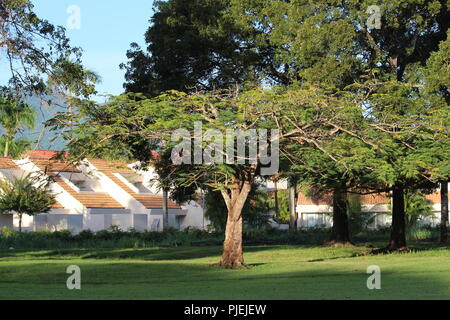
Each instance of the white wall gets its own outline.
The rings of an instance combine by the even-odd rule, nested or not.
[[[200,229],[204,229],[211,223],[204,216],[204,209],[201,204],[195,201],[189,201],[181,206],[186,212],[186,216],[184,217],[180,226],[180,229],[184,229],[190,226]]]
[[[144,205],[143,205],[115,183],[109,178],[104,174],[96,168],[96,167],[86,160],[86,166],[80,166],[81,171],[88,175],[96,177],[96,179],[101,186],[102,192],[106,192],[113,198],[123,206],[127,209],[131,210],[131,213],[136,214],[138,213],[141,214],[147,213],[147,210]]]
[[[13,228],[13,215],[11,214],[0,214],[0,227],[4,227]]]
[[[51,186],[52,191],[56,194],[56,200],[65,208],[70,208],[69,214],[82,214],[86,212],[86,209],[81,202],[80,202],[73,197],[66,191],[60,186],[56,183],[53,183]],[[38,174],[43,174],[43,172],[37,167],[27,158],[26,159],[14,161],[20,168],[26,172],[34,172]]]

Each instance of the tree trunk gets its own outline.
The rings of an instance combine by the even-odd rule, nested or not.
[[[441,183],[441,188],[440,192],[441,198],[441,213],[440,238],[440,242],[444,243],[448,242],[448,233],[449,217],[448,196],[448,181],[445,181]]]
[[[19,218],[19,232],[22,232],[22,214],[18,214]]]
[[[331,235],[329,241],[337,243],[349,243],[350,241],[348,221],[347,208],[347,192],[343,190],[339,189],[335,189],[333,193],[333,223]]]
[[[289,205],[290,217],[289,230],[294,231],[292,230],[296,230],[297,226],[297,221],[296,202],[296,183],[293,183],[289,182],[289,188],[288,186],[289,194]]]
[[[243,252],[242,245],[242,214],[237,208],[233,208],[232,210],[228,212],[227,222],[225,234],[225,238],[221,260],[219,265],[229,268],[240,268],[244,266]]]
[[[274,180],[274,189],[275,211],[275,215],[278,219],[279,217],[279,210],[278,193],[278,189],[277,182],[278,181]]]
[[[226,223],[225,238],[223,248],[223,253],[219,265],[230,269],[241,268],[245,267],[243,258],[242,237],[243,225],[242,210],[246,201],[251,188],[251,182],[244,182],[241,188],[239,182],[235,182],[232,187],[231,194],[224,190],[221,191],[228,209],[227,224]]]
[[[9,156],[9,138],[7,137],[5,138],[5,142],[4,155],[2,156],[7,157]]]
[[[392,220],[391,235],[389,244],[388,249],[393,250],[401,249],[406,247],[406,232],[405,213],[404,190],[402,187],[394,187],[392,194]]]
[[[162,207],[163,211],[163,230],[167,230],[167,229],[169,226],[169,221],[168,202],[168,194],[167,190],[163,189]]]

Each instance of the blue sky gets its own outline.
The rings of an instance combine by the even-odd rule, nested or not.
[[[81,47],[83,51],[83,63],[85,67],[98,73],[103,80],[98,86],[99,94],[105,93],[110,94],[119,94],[123,92],[124,72],[119,68],[119,64],[126,61],[126,53],[131,42],[136,42],[142,46],[145,45],[144,34],[149,26],[149,20],[152,15],[153,0],[134,0],[130,1],[118,0],[33,0],[32,2],[35,6],[35,11],[40,18],[45,19],[56,25],[61,25],[67,28],[66,34],[71,40],[71,45]],[[80,29],[69,29],[67,23],[71,16],[67,11],[70,6],[77,6],[80,10]]]
[[[31,0],[35,6],[34,10],[38,17],[45,19],[55,25],[65,26],[67,30],[66,34],[71,41],[71,45],[83,48],[83,64],[86,68],[97,72],[103,80],[97,87],[99,94],[111,94],[115,95],[123,93],[124,71],[119,68],[120,63],[126,62],[126,53],[131,42],[135,42],[145,47],[144,34],[149,26],[149,20],[152,15],[153,0],[135,0],[129,1],[115,0]],[[37,125],[35,129],[21,134],[29,139],[39,141],[38,148],[61,150],[64,144],[62,139],[51,140],[58,135],[43,128],[41,123],[59,110],[42,106],[35,98],[28,102],[35,106],[37,110]],[[72,6],[77,6],[80,11],[80,29],[70,29],[67,24],[72,14],[67,9]],[[0,72],[0,84],[4,84],[9,78],[9,74]],[[0,70],[5,67],[5,62],[0,55]],[[101,102],[105,99],[100,96],[95,99]]]

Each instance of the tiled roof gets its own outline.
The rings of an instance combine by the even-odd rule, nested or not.
[[[112,173],[134,173],[136,172],[122,163],[114,162],[109,162],[105,160],[101,159],[88,159],[89,162],[109,178],[115,183],[129,194],[147,208],[162,208],[162,204],[163,198],[159,195],[141,194],[135,192]],[[171,209],[180,209],[180,207],[174,202],[168,199],[168,207]]]
[[[106,193],[95,192],[91,193],[85,192],[78,192],[70,186],[59,176],[51,170],[46,170],[47,175],[54,177],[55,182],[67,192],[74,198],[87,208],[119,208],[123,209],[124,207],[114,199]],[[38,160],[31,160],[40,170],[45,171],[45,165],[51,165],[53,161],[45,160],[42,161]],[[65,170],[59,170],[62,171],[67,171]]]
[[[30,161],[33,163],[43,171],[46,172],[68,172],[79,173],[82,171],[70,163],[63,162],[65,161],[55,160],[35,159],[31,158]]]
[[[111,208],[123,209],[124,207],[114,199],[106,193],[96,192],[78,192],[69,185],[59,176],[55,174],[49,173],[49,175],[54,177],[54,181],[68,193],[74,198],[80,202],[81,204],[87,208],[104,208],[113,209]]]
[[[362,204],[365,205],[370,205],[385,204],[390,203],[390,199],[386,193],[379,193],[377,194],[371,194],[363,195],[361,196]]]
[[[297,201],[297,205],[332,205],[332,195],[328,194],[320,196],[316,195],[312,197],[308,197],[301,193],[300,192]],[[361,196],[363,205],[368,205],[385,204],[390,203],[390,197],[385,193],[380,193],[378,194],[369,194]],[[435,190],[432,194],[426,195],[426,199],[430,201],[434,204],[439,204],[441,201],[440,194],[439,190]],[[450,195],[449,200],[450,202]]]
[[[13,162],[12,158],[8,157],[0,157],[0,169],[21,169]],[[52,205],[50,206],[53,208],[63,208],[63,206],[57,201]]]
[[[299,193],[297,201],[297,205],[333,205],[333,198],[332,194],[325,194],[323,195],[315,194],[312,196],[307,196],[302,193]],[[390,202],[390,200],[386,194],[379,193],[381,194],[373,194],[361,195],[362,205],[368,205],[385,204]]]
[[[327,194],[323,195],[314,194],[313,196],[307,196],[302,193],[298,193],[297,205],[332,205],[333,199],[331,194]]]
[[[0,157],[0,169],[18,169],[17,165],[12,161],[12,158],[8,157]]]
[[[436,192],[435,190],[432,194],[426,195],[426,199],[430,201],[434,204],[440,204],[441,202],[441,197],[440,192],[438,189]],[[450,193],[448,198],[449,200],[450,203]]]
[[[52,150],[29,150],[24,153],[29,157],[35,159],[44,159],[48,160],[53,159],[61,155],[65,158],[67,158],[68,154],[67,152],[58,151]]]

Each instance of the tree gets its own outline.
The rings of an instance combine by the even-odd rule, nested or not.
[[[376,155],[386,160],[384,176],[376,178],[385,182],[390,181],[394,204],[394,215],[390,248],[395,249],[406,246],[405,233],[404,188],[417,188],[424,180],[432,179],[429,164],[433,163],[428,153],[426,166],[412,161],[413,154],[417,155],[419,148],[424,156],[431,140],[417,139],[426,132],[425,125],[421,134],[415,135],[409,130],[402,130],[399,121],[411,126],[414,114],[419,121],[422,110],[429,116],[431,111],[427,109],[419,96],[423,79],[422,69],[432,53],[437,50],[440,42],[446,39],[449,20],[448,1],[392,1],[380,5],[381,19],[381,29],[369,26],[370,15],[367,11],[372,1],[319,1],[312,3],[305,1],[261,1],[248,2],[232,1],[241,28],[256,28],[259,36],[253,40],[260,43],[269,43],[275,52],[274,58],[282,70],[289,70],[290,82],[309,83],[319,87],[336,91],[345,89],[355,93],[355,88],[347,87],[353,83],[366,83],[364,99],[361,104],[372,119],[377,119],[382,125],[373,123],[366,129],[363,140],[377,146],[374,134],[391,142]],[[395,179],[386,179],[388,171],[397,173]],[[362,138],[362,134],[346,127],[351,134]],[[391,156],[386,158],[388,152]]]
[[[145,34],[145,40],[147,45],[146,52],[135,43],[131,43],[131,49],[127,52],[128,62],[120,66],[126,70],[124,89],[128,92],[141,92],[152,98],[167,90],[176,90],[184,92],[193,92],[197,90],[206,90],[225,89],[236,83],[240,84],[249,79],[264,59],[258,52],[246,46],[242,40],[247,36],[234,24],[234,19],[229,13],[229,0],[171,0],[167,1],[155,1],[154,6],[154,14],[150,20],[151,25]]]
[[[432,203],[425,198],[426,192],[419,190],[407,190],[405,193],[405,206],[406,226],[411,227],[415,225],[421,217],[432,215]]]
[[[242,210],[243,221],[244,225],[253,228],[260,228],[266,226],[268,222],[267,214],[271,208],[269,196],[265,190],[258,188],[258,185],[254,185]],[[205,195],[205,206],[206,208],[205,215],[211,223],[215,231],[225,233],[228,213],[226,205],[220,191],[215,191],[209,187]]]
[[[5,130],[4,135],[4,149],[3,156],[5,157],[9,156],[10,150],[9,152],[10,146],[13,142],[15,135],[24,127],[30,129],[34,128],[35,120],[35,110],[30,106],[22,102],[18,101],[10,96],[0,95],[0,124],[3,128]]]
[[[5,152],[6,145],[8,144],[8,152],[9,156],[16,159],[22,155],[25,151],[29,150],[32,146],[32,144],[30,140],[23,138],[21,138],[15,139],[11,141],[7,139],[4,137],[0,137],[0,154],[4,154]]]
[[[39,18],[33,11],[33,5],[30,0],[5,0],[0,2],[0,48],[6,59],[6,63],[9,67],[8,71],[10,75],[9,85],[16,95],[21,97],[25,94],[39,95],[43,93],[48,93],[48,88],[46,84],[46,76],[54,76],[54,71],[58,68],[69,66],[64,62],[70,60],[72,65],[81,65],[81,49],[71,47],[63,27],[56,27],[45,20]],[[66,75],[70,74],[70,68],[64,70]]]
[[[4,214],[17,214],[19,218],[19,231],[22,232],[22,216],[25,214],[32,216],[49,211],[55,202],[55,196],[50,189],[49,185],[50,181],[44,180],[39,176],[29,174],[20,178],[6,179],[0,181],[0,212]]]
[[[294,232],[297,228],[297,217],[298,219],[296,207],[297,191],[297,186],[296,181],[289,181],[288,187],[289,215],[290,216],[289,223],[289,230]]]
[[[438,51],[432,53],[427,63],[425,70],[425,88],[428,104],[434,106],[434,108],[442,110],[442,112],[437,112],[435,116],[439,125],[438,128],[447,128],[447,130],[440,130],[441,134],[435,139],[435,143],[429,147],[430,151],[435,153],[436,169],[436,180],[440,183],[441,207],[440,241],[444,243],[448,241],[448,186],[450,167],[450,161],[448,153],[450,146],[449,138],[450,134],[448,129],[450,125],[448,117],[441,117],[449,113],[450,97],[450,71],[449,67],[450,47],[450,30],[447,34],[446,41],[441,42]]]
[[[172,91],[154,98],[146,99],[141,95],[128,94],[113,98],[108,104],[91,109],[75,129],[75,138],[69,144],[70,154],[80,157],[91,155],[113,155],[117,157],[128,157],[141,161],[144,165],[152,161],[159,176],[159,182],[185,198],[197,190],[209,187],[220,192],[227,209],[227,220],[223,253],[220,265],[229,268],[237,268],[244,267],[242,247],[242,233],[243,223],[242,212],[256,178],[262,171],[271,169],[259,162],[260,157],[249,158],[249,149],[255,141],[244,137],[238,142],[236,136],[226,134],[226,129],[243,130],[256,129],[256,123],[249,122],[245,106],[238,91],[224,91],[199,93],[188,95],[180,92]],[[238,159],[237,152],[231,153],[230,163],[224,160],[224,152],[213,146],[220,145],[220,141],[234,151],[243,147],[246,153]],[[174,163],[171,158],[187,157],[190,153],[201,161]],[[149,149],[159,149],[158,159],[151,159]],[[180,139],[190,145],[182,150],[176,149]],[[275,146],[268,142],[272,151]],[[194,146],[193,153],[189,147]],[[174,132],[179,135],[173,137]]]
[[[449,217],[448,195],[448,183],[449,182],[445,181],[441,183],[441,193],[440,191],[441,199],[441,214],[440,235],[440,242],[444,243],[448,242],[448,231]]]
[[[355,96],[345,92],[331,92],[315,87],[305,85],[300,87],[296,86],[271,90],[254,90],[252,99],[247,100],[249,112],[253,120],[263,117],[270,117],[274,126],[280,130],[280,145],[282,157],[287,159],[290,163],[289,168],[284,170],[290,175],[302,179],[302,184],[308,183],[314,186],[322,193],[332,193],[334,197],[333,216],[334,222],[331,235],[329,240],[333,242],[349,242],[347,210],[347,192],[365,189],[377,183],[370,168],[376,167],[381,161],[371,157],[374,152],[375,146],[366,143],[356,133],[365,126],[363,110],[355,102]]]
[[[277,223],[284,224],[288,224],[290,219],[289,204],[289,198],[287,190],[278,190],[277,193],[277,197],[276,199],[274,194],[274,196],[269,198],[269,207],[272,208],[277,208],[277,201],[278,203],[278,215],[275,215],[274,219]]]

